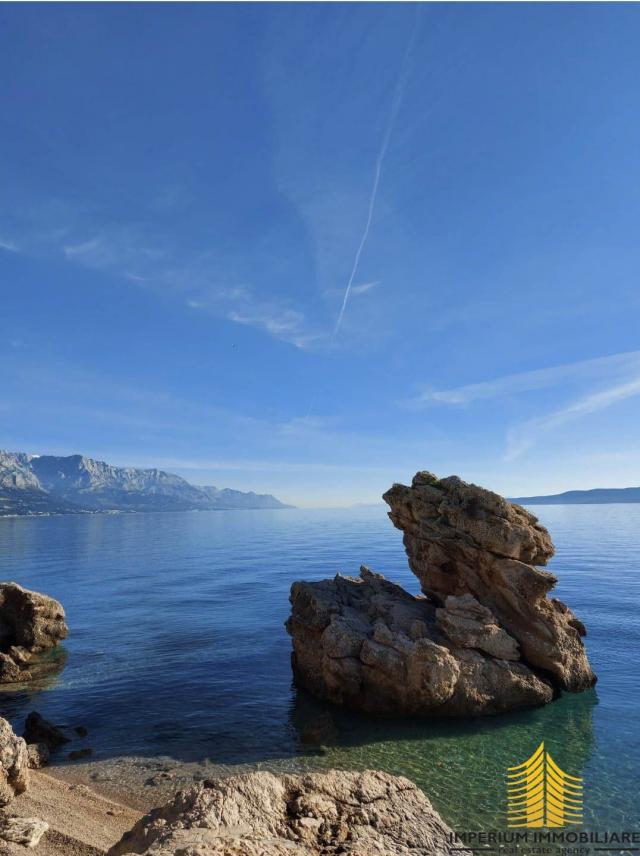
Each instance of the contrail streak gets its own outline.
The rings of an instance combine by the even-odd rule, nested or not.
[[[417,32],[420,13],[420,5],[416,3],[416,16],[404,54],[397,80],[381,147],[377,156],[374,167],[373,181],[369,199],[366,223],[357,249],[349,278],[345,290],[341,307],[330,341],[334,342],[343,320],[362,253],[368,239],[384,162],[390,142],[392,133],[401,104],[407,77],[409,63],[413,50]],[[314,390],[304,419],[308,422],[315,404],[318,392]]]
[[[349,278],[345,290],[341,307],[334,329],[331,342],[335,339],[343,320],[349,299],[353,283],[359,267],[360,259],[368,238],[373,217],[377,195],[381,177],[383,165],[402,100],[406,83],[408,65],[415,41],[419,14],[419,5],[416,9],[416,19],[404,55],[401,67],[396,84],[388,120],[380,149],[375,162],[373,181],[369,201],[366,223],[357,249]]]

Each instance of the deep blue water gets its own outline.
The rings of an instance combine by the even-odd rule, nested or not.
[[[172,755],[176,758],[292,769],[370,767],[406,775],[421,785],[447,820],[460,829],[503,828],[505,767],[525,760],[542,739],[565,771],[585,778],[586,824],[601,829],[640,828],[638,807],[640,747],[640,505],[541,506],[534,510],[552,533],[558,552],[550,566],[560,577],[557,595],[566,600],[588,627],[587,649],[600,681],[594,691],[564,697],[541,710],[466,722],[381,722],[326,708],[293,689],[289,663],[290,641],[284,630],[290,584],[295,579],[320,579],[340,571],[356,574],[362,562],[417,593],[417,582],[408,569],[399,534],[387,520],[384,507],[320,511],[292,510],[0,519],[0,576],[54,596],[64,604],[71,632],[65,644],[67,659],[63,672],[40,688],[0,694],[0,712],[17,725],[34,707],[52,720],[88,726],[95,757]],[[323,748],[308,743],[308,728],[321,716],[325,733]]]

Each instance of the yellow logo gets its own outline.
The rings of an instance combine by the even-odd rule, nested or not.
[[[529,759],[521,764],[508,768],[507,781],[508,816],[508,827],[546,828],[579,825],[582,821],[582,778],[565,774],[545,749],[543,741]]]

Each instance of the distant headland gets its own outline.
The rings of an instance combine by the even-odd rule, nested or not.
[[[510,501],[523,505],[581,504],[640,503],[640,487],[630,487],[617,489],[599,488],[588,490],[574,490],[552,495],[521,497],[510,498]]]
[[[0,450],[0,517],[78,513],[176,511],[250,509],[278,509],[291,507],[269,494],[260,494],[210,486],[197,486],[176,475],[157,469],[143,469],[115,466],[77,454],[68,456],[34,455]]]

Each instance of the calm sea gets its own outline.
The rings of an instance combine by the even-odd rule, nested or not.
[[[447,821],[459,829],[503,828],[505,823],[505,768],[526,759],[543,739],[562,768],[585,779],[586,824],[592,828],[640,829],[638,794],[640,787],[640,505],[539,507],[536,512],[552,533],[558,552],[550,566],[561,578],[557,592],[587,624],[589,653],[600,680],[595,690],[565,697],[541,710],[464,722],[378,722],[322,706],[292,688],[289,660],[290,642],[284,630],[290,583],[297,579],[318,579],[341,572],[356,574],[362,562],[417,593],[417,582],[408,569],[399,534],[387,520],[384,507],[322,511],[293,510],[66,517],[0,520],[0,576],[58,597],[65,607],[70,627],[64,670],[40,688],[0,694],[0,711],[18,727],[28,711],[35,708],[53,721],[79,723],[89,727],[94,757],[171,755],[184,760],[207,758],[216,763],[257,765],[276,769],[377,768],[408,776],[423,788]],[[320,730],[322,745],[315,745],[313,735]]]

